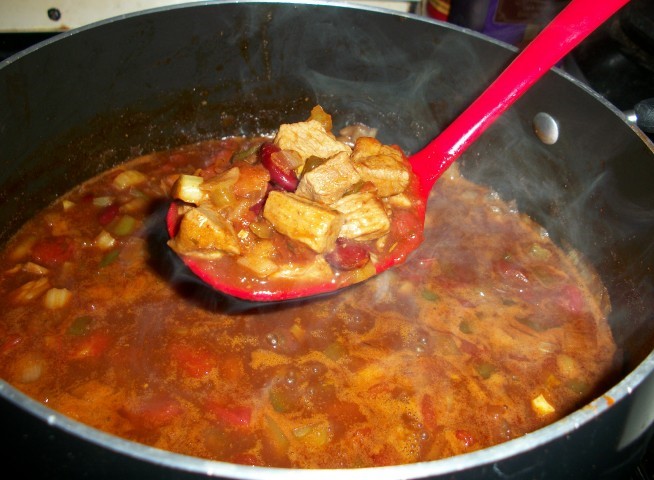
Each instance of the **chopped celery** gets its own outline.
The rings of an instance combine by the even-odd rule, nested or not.
[[[72,323],[67,330],[67,335],[77,336],[81,336],[86,334],[89,330],[92,320],[91,316],[81,316],[74,319]]]
[[[259,238],[268,239],[272,236],[273,232],[273,228],[271,224],[266,221],[260,221],[258,222],[254,222],[249,225],[250,230]]]
[[[286,453],[289,447],[289,440],[274,419],[267,415],[264,415],[265,423],[267,431],[275,449],[282,454]]]
[[[304,175],[305,175],[326,162],[327,160],[328,159],[321,158],[314,156],[310,156],[306,161],[303,168],[302,173]]]
[[[230,163],[234,163],[238,161],[245,160],[256,153],[261,146],[257,144],[245,150],[234,153],[230,160]]]
[[[293,434],[295,437],[300,439],[305,443],[315,447],[319,447],[324,445],[329,441],[330,437],[329,433],[330,429],[328,422],[320,422],[293,428]]]
[[[122,215],[114,225],[112,229],[112,233],[119,236],[126,236],[132,233],[136,228],[137,224],[137,220],[133,217],[129,215]]]
[[[99,267],[102,268],[107,266],[114,262],[118,257],[120,252],[119,250],[113,250],[109,252],[100,260]]]

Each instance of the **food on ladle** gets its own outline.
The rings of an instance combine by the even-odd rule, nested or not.
[[[199,263],[201,270],[219,272],[220,281],[237,286],[247,299],[264,299],[273,291],[296,291],[293,285],[301,284],[304,292],[313,285],[322,286],[320,291],[337,289],[372,277],[381,266],[402,261],[422,240],[422,222],[425,205],[417,193],[418,184],[400,147],[384,145],[370,135],[371,129],[350,127],[343,132],[348,137],[338,138],[333,134],[331,116],[317,105],[307,121],[281,125],[272,142],[263,138],[247,144],[226,162],[224,157],[190,175],[180,175],[172,187],[171,196],[178,201],[170,247],[181,256]]]

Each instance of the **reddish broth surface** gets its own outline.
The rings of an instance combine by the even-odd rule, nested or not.
[[[599,392],[614,369],[616,348],[606,321],[608,298],[596,279],[580,266],[574,254],[563,254],[534,223],[485,188],[468,182],[452,171],[437,183],[428,209],[424,244],[401,266],[334,296],[280,310],[224,316],[183,295],[152,267],[144,225],[155,203],[165,198],[175,174],[203,168],[245,146],[246,140],[229,138],[138,158],[80,186],[33,219],[9,242],[0,258],[0,377],[51,408],[94,427],[134,441],[185,454],[245,464],[310,468],[379,466],[437,459],[488,447],[531,432],[570,413]],[[124,171],[139,171],[138,181],[124,183]]]

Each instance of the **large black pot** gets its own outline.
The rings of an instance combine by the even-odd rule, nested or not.
[[[431,138],[473,98],[515,53],[511,49],[468,31],[408,15],[340,5],[238,1],[166,8],[108,21],[60,35],[0,64],[0,241],[5,241],[23,222],[58,195],[88,177],[135,154],[218,135],[270,130],[282,119],[300,119],[317,101],[333,114],[338,125],[358,121],[379,126],[381,139],[413,152]],[[165,478],[210,475],[232,478],[454,478],[619,478],[638,461],[654,424],[654,279],[654,156],[651,143],[606,102],[564,74],[551,71],[460,159],[466,176],[493,187],[546,227],[557,241],[580,249],[598,269],[610,292],[614,307],[610,320],[626,363],[621,381],[589,405],[545,429],[492,448],[436,462],[366,470],[320,471],[279,470],[238,466],[180,456],[109,436],[77,423],[25,397],[1,381],[3,470],[19,467],[22,474],[53,471],[63,476]],[[560,134],[557,142],[547,146],[534,134],[533,118],[542,111],[557,121]]]

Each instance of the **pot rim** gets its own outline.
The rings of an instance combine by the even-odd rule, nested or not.
[[[649,355],[620,381],[600,396],[560,420],[533,432],[497,445],[472,452],[438,460],[400,465],[351,469],[310,469],[312,478],[330,480],[336,475],[340,478],[369,479],[373,475],[376,480],[404,478],[424,478],[492,464],[532,450],[570,433],[591,421],[632,394],[654,372],[654,349]],[[184,471],[212,476],[218,475],[247,480],[264,478],[269,479],[305,479],[309,469],[278,468],[241,465],[189,456],[160,449],[109,434],[79,422],[52,409],[24,394],[0,378],[0,396],[16,406],[27,411],[51,426],[118,453],[147,462]],[[255,4],[259,3],[311,5],[362,10],[404,17],[412,20],[436,24],[440,27],[460,32],[514,51],[516,47],[473,30],[430,18],[375,6],[347,3],[337,0],[212,0],[185,3],[153,8],[109,18],[60,33],[28,48],[0,62],[0,70],[37,50],[68,37],[104,25],[130,18],[176,9],[228,4]],[[555,73],[566,78],[620,117],[648,147],[654,154],[654,143],[639,129],[629,122],[624,114],[604,98],[578,79],[557,68],[552,68]],[[640,437],[654,421],[654,410],[629,438],[622,440],[621,446],[625,446]]]

